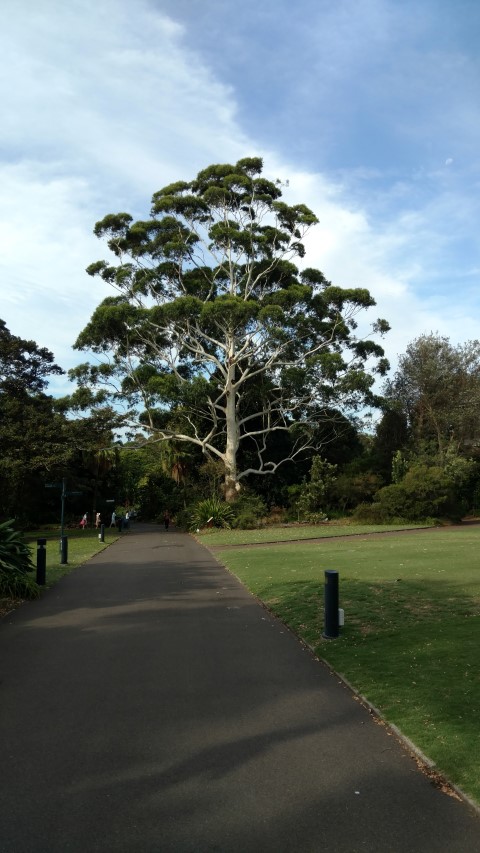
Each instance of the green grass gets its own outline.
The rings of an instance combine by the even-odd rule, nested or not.
[[[78,529],[70,529],[65,532],[68,537],[68,565],[60,565],[60,551],[59,547],[60,535],[49,531],[39,531],[28,534],[27,540],[31,544],[33,561],[36,565],[36,539],[42,537],[47,539],[46,578],[46,586],[49,587],[56,583],[60,578],[89,559],[97,553],[105,548],[120,536],[115,528],[105,528],[105,543],[100,542],[98,537],[99,531],[95,529],[89,529],[85,531]]]
[[[255,544],[281,542],[338,536],[353,535],[376,532],[386,532],[392,530],[410,529],[422,526],[413,524],[405,525],[362,525],[339,523],[330,523],[315,525],[294,525],[290,527],[270,527],[253,530],[238,530],[216,529],[204,530],[196,534],[199,541],[208,546]]]
[[[101,543],[98,538],[99,530],[67,530],[68,540],[68,565],[60,565],[60,555],[59,544],[60,534],[44,530],[29,533],[26,539],[31,548],[34,565],[36,565],[37,538],[47,538],[46,548],[47,552],[46,563],[46,587],[51,587],[62,577],[89,559],[94,555],[105,548],[119,537],[117,530],[108,528],[105,532],[105,542]],[[20,600],[0,598],[0,616],[5,615],[20,604]]]
[[[220,552],[217,556],[268,606],[338,672],[343,675],[430,758],[445,775],[480,804],[480,528],[466,528],[460,531],[439,530],[379,539],[356,539],[256,549],[250,548]],[[338,640],[330,641],[322,639],[324,569],[338,569],[340,581],[340,605],[345,611],[345,626]]]

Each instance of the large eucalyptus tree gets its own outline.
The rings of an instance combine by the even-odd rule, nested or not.
[[[250,474],[272,474],[281,462],[267,458],[274,431],[288,431],[293,435],[287,456],[290,460],[312,446],[312,432],[321,411],[341,404],[351,408],[372,400],[373,371],[384,373],[388,366],[378,343],[356,337],[356,314],[376,304],[367,289],[343,289],[328,282],[319,270],[305,268],[300,271],[292,261],[304,258],[303,236],[318,220],[304,204],[288,205],[281,200],[281,184],[263,178],[261,158],[247,158],[234,165],[213,165],[200,172],[195,180],[171,184],[153,195],[150,219],[135,222],[128,213],[108,215],[94,227],[96,236],[106,239],[113,258],[92,264],[86,272],[111,284],[117,293],[101,302],[75,344],[77,348],[105,356],[98,364],[82,364],[71,373],[85,391],[96,386],[110,386],[111,395],[128,404],[128,420],[152,439],[191,443],[224,464],[226,500],[233,500],[242,480]],[[249,466],[238,469],[239,450],[244,442],[249,445]],[[388,331],[388,324],[380,319],[371,326],[375,333]]]

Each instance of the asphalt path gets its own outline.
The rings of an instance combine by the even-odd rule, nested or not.
[[[0,622],[0,700],[1,764],[0,853],[151,853],[219,851],[223,853],[318,853],[475,853],[480,850],[480,817],[468,804],[441,793],[421,771],[405,747],[356,700],[348,688],[320,662],[191,536],[140,525],[49,590],[38,601],[25,604]]]

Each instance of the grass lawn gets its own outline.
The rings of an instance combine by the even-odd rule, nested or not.
[[[462,530],[423,531],[408,535],[306,543],[216,552],[219,558],[290,627],[381,711],[387,720],[397,725],[436,765],[450,779],[480,804],[480,528],[466,527]],[[345,625],[338,640],[322,639],[324,569],[339,570],[341,607],[345,609]]]
[[[116,529],[105,528],[105,542],[101,543],[98,538],[99,531],[94,529],[83,531],[79,529],[70,529],[66,531],[68,538],[68,565],[60,565],[60,552],[59,548],[60,532],[44,531],[31,532],[25,537],[31,548],[34,565],[36,565],[36,538],[47,538],[46,548],[47,552],[46,563],[46,587],[52,586],[62,577],[116,540],[119,535]],[[4,598],[0,598],[0,617],[19,605],[21,601]]]
[[[329,522],[316,525],[294,525],[290,527],[270,527],[252,530],[233,530],[212,528],[195,534],[200,542],[208,546],[227,545],[258,544],[282,541],[303,540],[336,536],[355,535],[367,533],[416,528],[420,526],[415,524],[403,525],[364,525]]]

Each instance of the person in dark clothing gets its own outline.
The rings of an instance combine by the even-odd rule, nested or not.
[[[169,529],[170,519],[170,515],[168,511],[169,510],[165,510],[164,515],[164,522],[165,530],[167,530]]]

